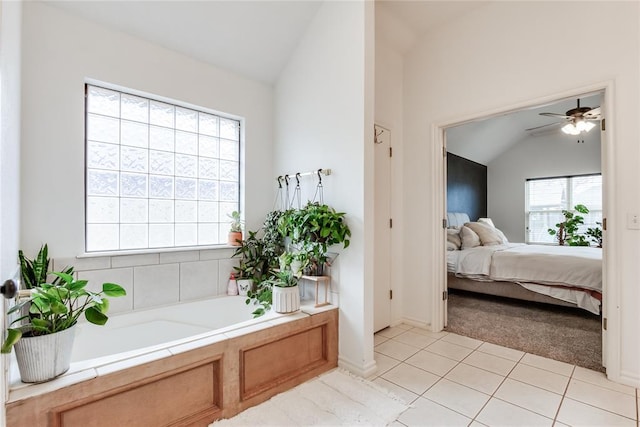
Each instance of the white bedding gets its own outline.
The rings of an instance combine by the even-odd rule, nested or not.
[[[595,314],[599,313],[600,301],[587,292],[583,292],[578,289],[602,292],[602,252],[600,248],[562,246],[530,245],[519,243],[510,243],[504,245],[484,246],[458,251],[449,251],[447,260],[448,271],[453,272],[458,276],[480,281],[508,281],[517,283],[530,290],[573,303]],[[571,289],[566,287],[580,288]]]

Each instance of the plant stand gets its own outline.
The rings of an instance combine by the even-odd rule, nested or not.
[[[315,287],[315,303],[314,307],[322,307],[331,304],[328,300],[328,289],[329,291],[331,276],[310,276],[304,275],[300,278],[313,282]],[[321,298],[323,293],[325,297]],[[323,291],[319,289],[323,287]]]

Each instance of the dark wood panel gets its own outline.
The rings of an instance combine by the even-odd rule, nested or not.
[[[476,221],[478,218],[487,216],[487,167],[483,165],[448,152],[447,157],[447,212],[463,212],[467,213],[472,221]]]

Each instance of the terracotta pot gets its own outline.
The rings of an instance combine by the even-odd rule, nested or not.
[[[235,246],[241,246],[242,236],[242,232],[229,232],[228,237],[228,245]]]

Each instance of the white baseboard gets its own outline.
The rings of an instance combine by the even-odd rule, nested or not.
[[[431,325],[429,322],[425,322],[424,320],[408,318],[409,317],[402,317],[399,323],[403,323],[408,325],[425,329],[431,330]]]
[[[375,360],[363,365],[354,363],[351,361],[339,355],[338,360],[338,366],[360,377],[367,378],[371,376],[376,372],[377,368],[377,364]]]

